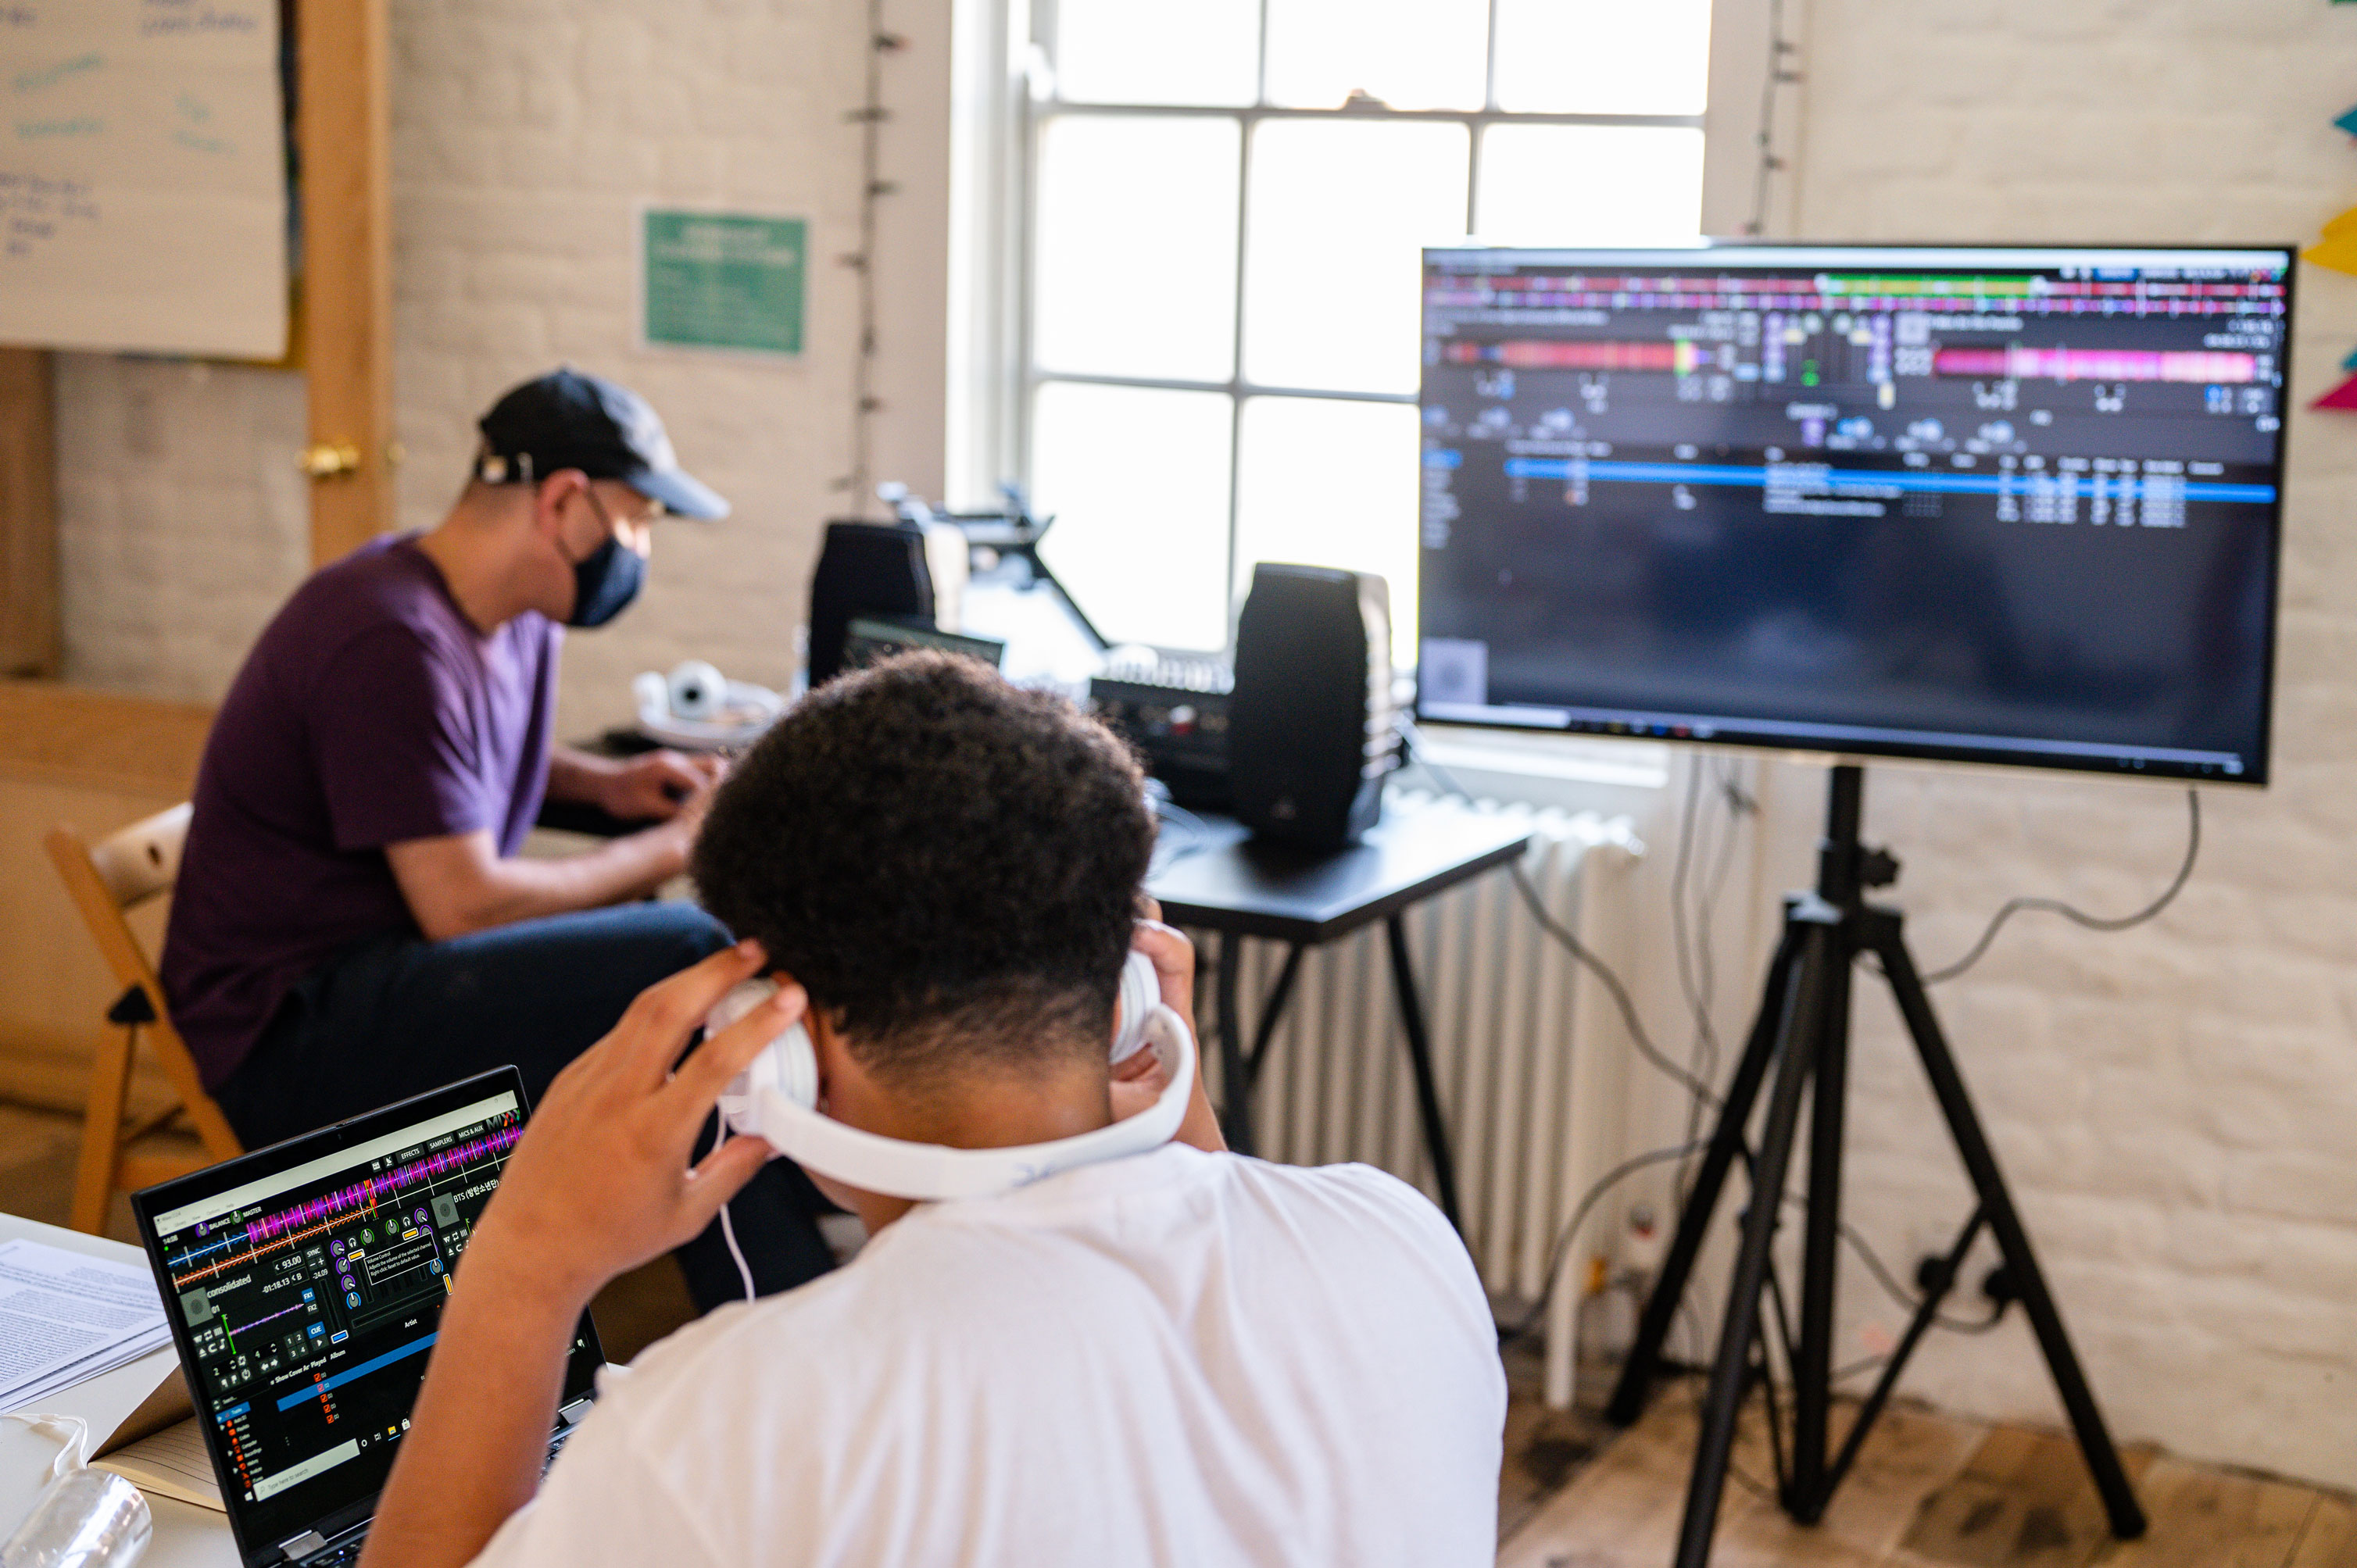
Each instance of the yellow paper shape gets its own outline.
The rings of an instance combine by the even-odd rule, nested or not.
[[[2347,234],[2357,233],[2357,207],[2352,207],[2329,221],[2323,227],[2321,232],[2328,239],[2341,237]]]
[[[2313,263],[2357,275],[2357,225],[2337,231],[2328,229],[2322,241],[2302,252],[2303,258]]]

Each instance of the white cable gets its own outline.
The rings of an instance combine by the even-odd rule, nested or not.
[[[744,1288],[745,1299],[749,1302],[757,1299],[758,1294],[751,1271],[734,1233],[729,1203],[724,1203],[719,1214],[720,1222],[726,1245],[739,1273]]]

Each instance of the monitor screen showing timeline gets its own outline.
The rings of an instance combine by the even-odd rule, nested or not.
[[[1419,711],[1428,720],[2264,783],[2267,769],[2292,263],[2289,250],[1719,245],[1675,251],[1430,250],[1425,255]]]

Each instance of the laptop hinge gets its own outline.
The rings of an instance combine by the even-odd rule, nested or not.
[[[577,1424],[594,1407],[593,1396],[586,1395],[562,1407],[558,1412],[560,1422],[566,1427]]]
[[[324,1549],[328,1542],[316,1530],[307,1530],[280,1543],[278,1549],[288,1561],[296,1561]]]

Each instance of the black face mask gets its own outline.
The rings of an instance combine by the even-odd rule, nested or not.
[[[636,597],[644,582],[645,561],[635,550],[623,546],[618,539],[609,535],[603,544],[575,565],[576,602],[567,624],[578,628],[596,628],[611,620]]]
[[[646,562],[638,552],[623,545],[613,532],[612,521],[593,489],[582,491],[608,532],[604,543],[574,565],[576,599],[567,624],[579,628],[596,628],[611,620],[636,597],[643,584]]]

